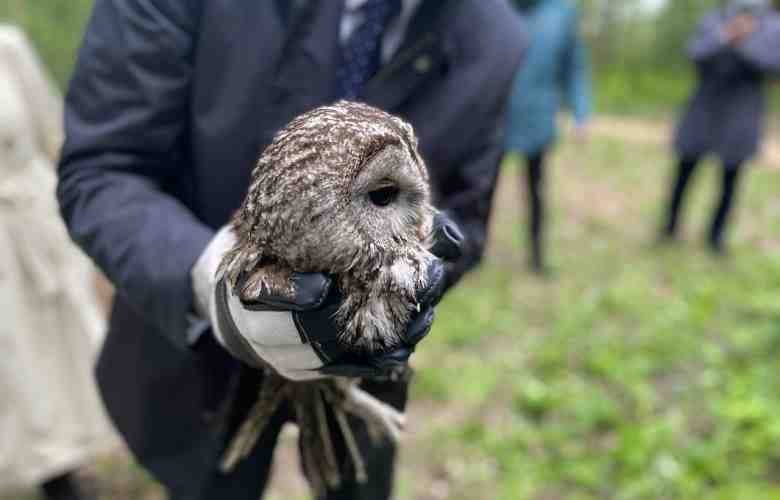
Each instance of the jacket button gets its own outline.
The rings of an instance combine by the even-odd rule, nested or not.
[[[432,60],[431,56],[427,55],[421,55],[415,60],[413,65],[415,70],[420,74],[424,74],[430,71],[432,67]]]

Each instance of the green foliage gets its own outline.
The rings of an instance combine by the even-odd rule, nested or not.
[[[692,72],[688,68],[672,71],[637,69],[633,71],[628,68],[607,67],[597,71],[594,81],[594,97],[597,111],[625,114],[666,115],[672,110],[679,109],[684,103],[692,90],[694,82]]]
[[[675,1],[667,2],[653,22],[654,33],[650,55],[650,64],[657,68],[661,68],[670,66],[670,60],[678,66],[688,66],[684,58],[682,49],[701,16],[708,10],[722,3],[718,0],[693,0],[683,1],[677,0]]]
[[[640,2],[636,0],[584,0],[579,2],[582,14],[583,33],[590,47],[594,66],[595,97],[598,110],[609,112],[652,114],[668,114],[682,105],[693,88],[693,68],[685,56],[684,47],[698,20],[706,11],[723,3],[719,0],[680,0],[668,1],[656,12],[649,12],[640,8]],[[772,110],[780,111],[780,91],[775,87],[772,91]]]
[[[698,17],[719,0],[669,0],[659,12],[651,14],[639,8],[640,0],[579,0],[583,21],[583,32],[591,49],[594,66],[594,87],[597,110],[624,113],[667,114],[683,103],[691,87],[691,69],[684,57],[682,48]],[[26,29],[61,88],[66,85],[74,59],[77,46],[93,0],[6,0],[0,3],[0,21],[18,24]],[[773,109],[780,110],[780,91],[775,91]]]

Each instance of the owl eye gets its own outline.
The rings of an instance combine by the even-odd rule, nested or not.
[[[368,194],[370,201],[375,205],[379,207],[383,207],[387,206],[396,200],[400,191],[398,187],[394,185],[387,185],[369,192]]]

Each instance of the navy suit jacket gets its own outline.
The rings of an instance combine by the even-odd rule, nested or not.
[[[340,60],[339,26],[343,1],[313,0],[312,8],[279,8],[302,3],[232,0],[96,0],[66,99],[66,139],[59,167],[58,200],[71,235],[117,287],[108,336],[97,367],[98,380],[108,411],[138,458],[164,482],[191,481],[215,466],[220,445],[219,418],[213,417],[223,398],[234,363],[219,349],[191,350],[198,333],[187,318],[193,302],[189,271],[217,228],[225,223],[244,197],[255,160],[279,128],[300,113],[338,98],[335,71]],[[365,101],[410,120],[419,136],[421,152],[429,167],[436,204],[460,223],[469,241],[462,258],[450,272],[451,285],[481,258],[501,153],[504,103],[524,44],[509,6],[502,0],[424,0],[412,20],[401,48],[365,87]]]

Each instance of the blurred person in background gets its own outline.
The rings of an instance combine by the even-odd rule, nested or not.
[[[708,247],[717,255],[725,253],[724,235],[727,222],[732,209],[743,165],[757,153],[763,132],[766,106],[764,83],[773,76],[780,75],[780,16],[767,0],[733,0],[703,16],[696,31],[688,43],[687,54],[697,68],[698,84],[678,125],[674,144],[679,160],[673,181],[660,241],[669,241],[677,236],[680,212],[688,185],[703,156],[713,153],[722,162],[722,178],[720,198],[712,217],[707,238]]]
[[[24,34],[15,27],[0,24],[0,208],[0,290],[2,321],[0,325],[0,399],[0,492],[40,484],[46,499],[71,500],[89,498],[81,492],[72,472],[115,443],[94,383],[92,368],[104,331],[104,324],[91,286],[94,269],[72,244],[61,221],[55,197],[56,179],[53,164],[61,142],[62,105]]]
[[[505,143],[505,151],[522,156],[526,162],[525,174],[529,212],[530,269],[542,275],[546,271],[544,245],[545,207],[544,193],[545,163],[557,136],[556,116],[562,101],[572,112],[575,124],[575,139],[585,141],[591,109],[591,79],[586,49],[578,33],[578,12],[568,0],[513,0],[518,24],[526,28],[529,34],[529,47],[515,78],[507,112]]]
[[[155,475],[175,500],[256,500],[265,488],[278,435],[291,415],[287,404],[274,414],[253,453],[227,474],[218,469],[223,450],[256,399],[262,373],[252,361],[258,359],[285,376],[315,376],[354,368],[366,374],[362,387],[380,399],[401,409],[406,404],[409,376],[387,378],[380,372],[383,365],[405,366],[416,342],[429,330],[435,301],[426,299],[413,323],[423,319],[419,335],[406,334],[409,344],[349,366],[322,353],[319,329],[333,328],[331,319],[298,296],[325,297],[327,290],[319,272],[300,277],[292,301],[271,312],[239,304],[228,310],[216,302],[213,265],[221,260],[229,231],[220,231],[243,200],[256,159],[280,128],[301,113],[342,98],[363,101],[405,118],[414,126],[430,175],[435,204],[461,227],[466,238],[461,258],[436,275],[430,295],[437,299],[481,258],[502,149],[504,105],[523,48],[524,34],[511,23],[512,12],[504,0],[309,0],[303,1],[95,0],[66,100],[66,141],[60,162],[58,196],[70,233],[114,283],[117,288],[108,335],[96,372],[107,409],[138,461]],[[350,480],[329,489],[325,498],[382,500],[392,494],[395,448],[388,442],[375,443],[362,426],[354,430],[369,473],[365,484]],[[336,443],[339,465],[350,467],[345,443]],[[226,328],[239,315],[245,327]]]

